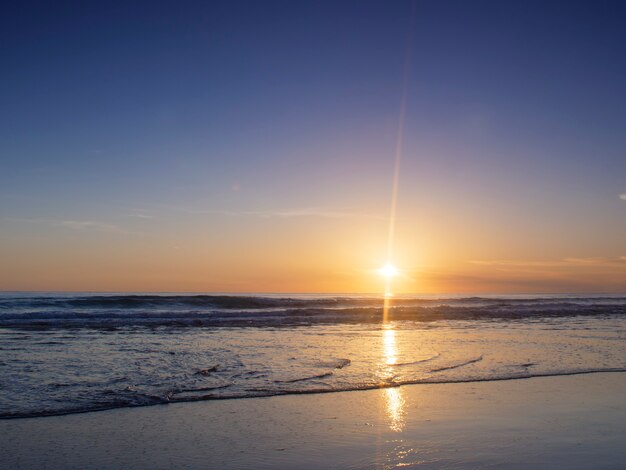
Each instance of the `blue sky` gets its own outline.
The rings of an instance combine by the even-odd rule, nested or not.
[[[45,289],[59,264],[48,263],[40,256],[50,252],[62,252],[77,267],[66,275],[67,287],[83,286],[83,256],[73,247],[78,239],[88,251],[110,252],[120,257],[108,278],[93,276],[88,288],[123,287],[112,273],[126,268],[121,254],[138,244],[154,244],[151,256],[175,246],[199,246],[199,237],[214,247],[235,235],[241,244],[230,247],[221,244],[219,263],[205,267],[207,276],[225,264],[240,266],[231,275],[259,268],[240,260],[241,245],[256,251],[260,233],[275,233],[277,251],[285,239],[294,244],[300,226],[310,234],[333,234],[336,241],[354,235],[337,220],[384,239],[380,221],[387,216],[411,2],[19,2],[3,6],[0,16],[3,70],[0,98],[0,249],[12,260],[0,278],[0,288],[28,287],[27,279],[35,270],[42,280],[31,287]],[[417,258],[405,263],[431,270],[432,266],[463,270],[462,264],[474,260],[602,259],[614,263],[626,254],[626,6],[622,2],[476,2],[416,1],[403,160],[401,169],[397,232],[404,247],[419,245]],[[268,273],[280,291],[281,271],[290,277],[302,275],[298,290],[307,290],[307,262],[287,268],[266,262]],[[355,260],[365,265],[379,256],[348,257],[330,272]],[[145,287],[168,290],[167,262],[161,280]],[[193,289],[222,289],[214,280],[193,283]],[[611,277],[611,290],[624,286],[623,270]],[[333,235],[318,248],[331,252]],[[141,271],[127,281],[141,286]],[[271,219],[267,227],[259,227],[259,219]],[[244,290],[255,290],[253,279]]]

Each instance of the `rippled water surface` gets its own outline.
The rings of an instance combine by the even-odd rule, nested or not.
[[[0,304],[0,417],[24,417],[183,401],[352,390],[419,383],[490,380],[603,371],[626,370],[626,298],[580,296],[436,298],[417,297],[393,299],[385,316],[382,299],[374,297],[329,297],[297,296],[288,298],[277,296],[84,295],[2,294]]]

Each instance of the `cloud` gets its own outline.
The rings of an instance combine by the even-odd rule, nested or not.
[[[623,193],[619,195],[619,198],[626,201],[626,193]]]
[[[593,281],[586,282],[579,279],[571,279],[552,276],[548,274],[533,272],[534,273],[502,276],[498,275],[477,275],[464,273],[430,271],[417,274],[419,279],[438,283],[455,285],[459,292],[470,292],[474,293],[485,292],[494,292],[494,287],[501,288],[506,288],[506,292],[512,293],[517,292],[562,292],[583,291],[593,287]]]
[[[145,214],[139,213],[135,213],[137,214],[127,214],[126,217],[129,217],[143,219],[151,219],[156,218],[152,215]]]
[[[74,230],[92,230],[108,232],[126,233],[126,231],[121,227],[117,225],[99,221],[89,220],[58,220],[43,218],[6,218],[3,220],[9,220],[20,223],[37,224],[41,224],[64,227]]]
[[[486,266],[503,267],[536,268],[564,267],[581,266],[612,266],[617,264],[621,264],[626,260],[626,256],[616,258],[604,257],[585,257],[577,258],[573,257],[556,260],[468,260],[467,262],[471,264]]]
[[[64,220],[57,223],[58,225],[69,228],[75,230],[94,230],[108,232],[124,232],[119,226],[112,224],[97,221],[69,220]]]
[[[580,265],[603,265],[616,261],[620,259],[615,259],[603,257],[587,257],[585,258],[564,258],[562,261],[567,264]]]
[[[200,209],[186,207],[165,205],[160,208],[173,210],[189,214],[200,215],[219,215],[235,217],[281,218],[298,218],[307,217],[330,218],[342,218],[363,217],[378,218],[383,219],[383,217],[359,212],[337,210],[333,210],[317,207],[310,207],[290,209],[276,209],[253,211],[210,210]]]
[[[265,218],[284,218],[307,217],[336,218],[354,217],[360,215],[355,213],[339,211],[333,211],[314,207],[312,208],[307,208],[287,210],[250,211],[241,212],[242,215],[247,215]]]
[[[135,235],[142,236],[146,234],[144,233],[128,229],[122,226],[98,220],[70,219],[61,219],[41,218],[36,217],[32,218],[0,218],[0,223],[4,220],[26,224],[38,225],[42,228],[36,231],[31,229],[28,237],[36,233],[41,234],[45,233],[46,228],[52,228],[63,229],[69,231],[91,233],[96,232],[114,234]]]
[[[15,222],[24,223],[38,223],[47,222],[47,219],[41,218],[20,218],[10,217],[6,217],[2,220],[7,220]]]
[[[516,260],[468,260],[467,263],[478,265],[489,266],[496,266],[519,267],[538,267],[553,266],[562,262],[558,261],[536,261],[532,260],[528,261]]]

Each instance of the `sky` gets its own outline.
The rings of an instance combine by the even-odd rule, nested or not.
[[[626,292],[626,4],[619,1],[283,1],[230,1],[203,2],[30,2],[3,2],[0,18],[0,290],[247,292],[379,292],[385,287],[376,269],[390,260],[401,270],[392,287],[400,293]],[[392,259],[387,259],[390,208],[399,125],[403,130]],[[405,119],[400,123],[400,108],[405,92]]]

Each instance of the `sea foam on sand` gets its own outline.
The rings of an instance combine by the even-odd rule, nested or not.
[[[0,452],[3,468],[255,468],[437,468],[622,468],[626,458],[626,372],[485,382],[446,384],[421,384],[376,390],[227,400],[114,410],[65,416],[0,421]]]

